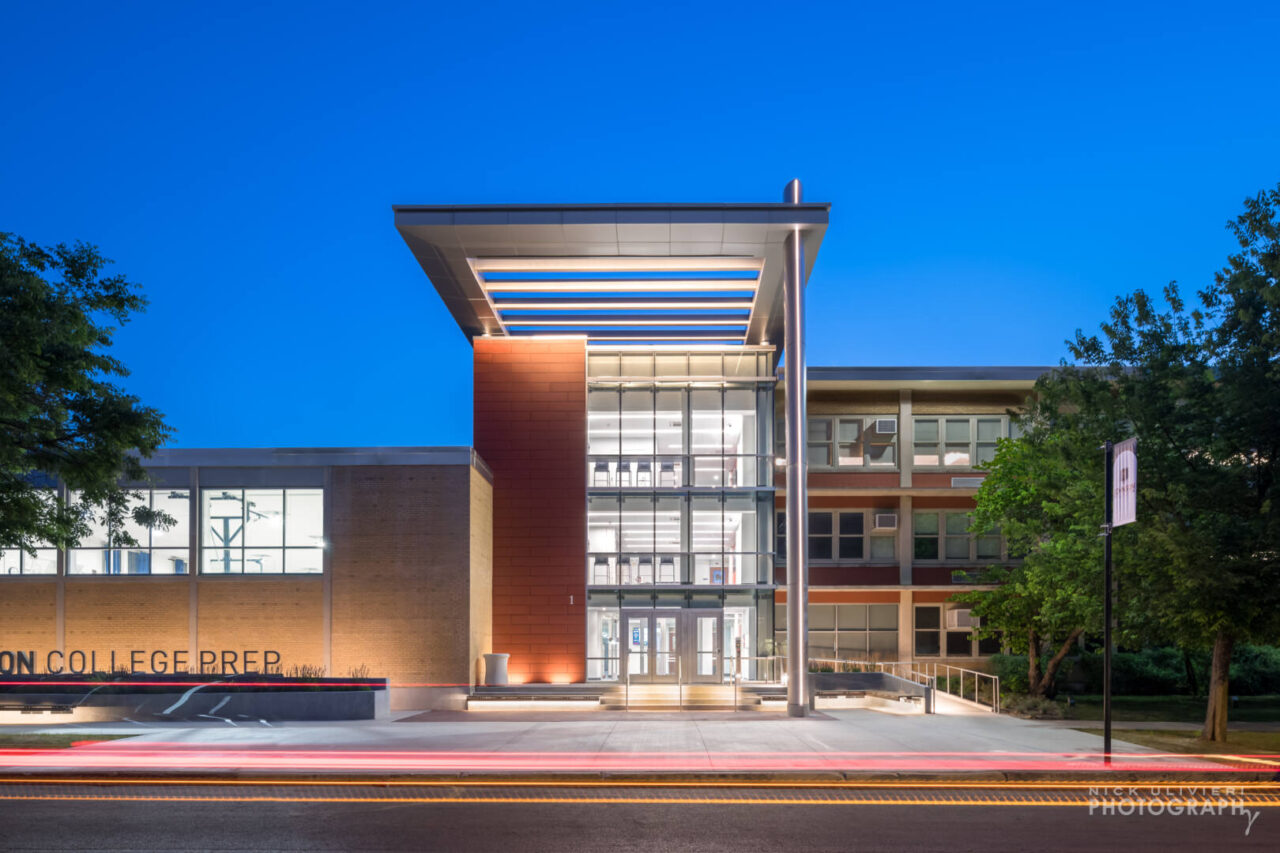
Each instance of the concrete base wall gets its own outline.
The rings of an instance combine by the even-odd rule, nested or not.
[[[35,706],[57,704],[74,704],[73,714],[24,714],[10,711],[8,722],[51,723],[119,720],[207,721],[211,719],[286,721],[318,721],[371,720],[388,716],[390,709],[386,690],[319,691],[237,692],[200,691],[183,699],[183,693],[122,694],[77,696],[62,694],[28,694],[5,696],[6,704],[26,703]],[[18,720],[10,719],[16,713]]]

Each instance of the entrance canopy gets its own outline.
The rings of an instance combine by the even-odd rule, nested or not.
[[[585,336],[589,343],[750,344],[782,345],[783,334],[782,289],[784,240],[797,227],[802,228],[808,279],[828,222],[829,204],[620,204],[612,205],[394,205],[395,225],[467,337]]]

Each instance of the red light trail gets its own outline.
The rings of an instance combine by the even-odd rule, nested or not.
[[[1278,756],[1248,755],[1193,756],[1161,753],[1114,754],[1109,765],[1099,753],[963,752],[675,752],[495,752],[489,751],[257,749],[184,744],[99,742],[66,749],[0,749],[0,768],[11,770],[71,771],[245,771],[283,773],[573,773],[662,772],[687,773],[783,772],[787,773],[893,771],[897,772],[1018,771],[1086,771],[1103,773],[1192,772],[1231,774],[1280,769]]]

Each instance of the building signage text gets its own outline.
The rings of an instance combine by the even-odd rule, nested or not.
[[[171,650],[138,650],[101,652],[94,650],[52,650],[42,654],[34,650],[22,651],[0,650],[0,675],[33,675],[37,673],[82,675],[93,674],[148,674],[155,675],[188,673],[231,675],[277,672],[282,655],[276,650],[199,650],[193,657],[187,649]]]

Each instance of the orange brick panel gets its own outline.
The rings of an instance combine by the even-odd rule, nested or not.
[[[938,497],[928,496],[913,498],[913,509],[931,509],[935,508],[948,509],[961,509],[970,510],[974,508],[975,502],[973,498],[961,495],[955,496]]]
[[[494,474],[493,651],[510,653],[509,671],[514,682],[584,681],[585,677],[586,455],[586,398],[585,343],[581,341],[520,341],[477,339],[474,343],[474,444]]]
[[[899,570],[897,566],[819,566],[811,565],[809,571],[809,582],[811,586],[851,586],[874,585],[897,585],[899,581]],[[775,582],[780,585],[786,585],[786,566],[775,566]]]
[[[958,588],[953,591],[940,591],[936,590],[922,591],[917,591],[912,594],[912,599],[914,603],[936,603],[949,601],[952,596],[959,592],[967,590]]]
[[[900,595],[896,590],[877,591],[870,590],[809,590],[809,603],[898,603]],[[775,602],[780,603],[785,603],[787,599],[786,590],[775,591]]]

